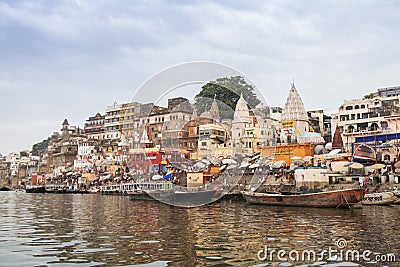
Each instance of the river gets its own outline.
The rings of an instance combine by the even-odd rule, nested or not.
[[[374,266],[399,266],[394,257],[400,262],[400,243],[398,233],[400,233],[400,206],[381,207],[373,206],[353,210],[339,209],[295,208],[250,205],[242,201],[224,200],[200,207],[187,209],[170,206],[154,201],[131,201],[129,197],[93,194],[82,195],[66,194],[29,194],[22,192],[0,192],[0,266],[181,266],[308,266],[312,263],[316,266],[367,266],[370,262]],[[339,251],[346,252],[350,250],[360,253],[370,251],[369,257],[358,259],[345,257]],[[300,259],[305,251],[316,251],[322,258]],[[336,248],[339,252],[328,257],[321,251]],[[280,257],[274,251],[282,250]],[[385,263],[377,262],[383,258],[387,261]],[[377,260],[377,255],[382,257]]]

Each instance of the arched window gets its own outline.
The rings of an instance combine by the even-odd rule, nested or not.
[[[346,110],[353,110],[353,107],[352,106],[348,106],[347,105]]]

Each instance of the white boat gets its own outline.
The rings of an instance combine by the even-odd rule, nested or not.
[[[398,199],[393,192],[380,192],[378,193],[369,193],[365,194],[362,202],[361,203],[361,204],[366,205],[387,205],[392,204],[396,201],[398,200]]]

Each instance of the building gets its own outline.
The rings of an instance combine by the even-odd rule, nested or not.
[[[345,150],[350,153],[353,149],[353,144],[356,143],[369,140],[370,145],[376,146],[381,143],[386,143],[395,142],[392,140],[397,140],[398,125],[397,121],[400,114],[400,98],[399,93],[400,87],[390,87],[377,89],[377,93],[370,94],[361,99],[351,100],[345,100],[338,110],[338,113],[332,115],[332,128],[338,126],[342,135]],[[379,139],[379,144],[374,142]]]
[[[280,138],[280,142],[288,144],[296,143],[298,136],[306,132],[309,132],[309,127],[308,116],[301,98],[296,88],[294,83],[292,83],[291,88],[282,113],[281,125]]]
[[[105,115],[100,115],[102,114],[98,113],[96,115],[87,119],[84,126],[84,131],[88,138],[91,139],[103,140],[105,136]]]
[[[109,106],[106,108],[104,125],[105,133],[104,139],[119,139],[121,134],[120,133],[120,125],[121,105],[114,101],[113,105]]]
[[[78,127],[74,126],[70,126],[66,118],[62,124],[61,135],[57,133],[54,133],[51,138],[51,146],[49,146],[49,157],[48,164],[52,165],[50,166],[49,170],[57,169],[59,171],[65,171],[68,169],[72,170],[76,157],[78,153],[78,140],[85,137],[82,131]]]
[[[205,124],[199,125],[199,132],[198,147],[200,155],[200,158],[205,158],[209,159],[214,157],[214,158],[231,156],[232,152],[229,147],[227,143],[228,135],[228,131],[222,124],[218,123],[213,123],[211,124]]]
[[[326,115],[323,110],[314,110],[312,111],[307,111],[309,123],[309,130],[312,132],[320,133],[323,138],[324,138],[326,144],[327,143],[332,142],[332,138],[331,121],[332,120],[331,116]]]
[[[173,150],[180,151],[189,147],[193,146],[193,144],[189,138],[189,122],[191,121],[193,113],[193,108],[188,99],[180,97],[181,98],[174,98],[168,100],[168,109],[169,111],[168,118],[163,124],[162,136],[162,140],[161,147],[167,151]]]

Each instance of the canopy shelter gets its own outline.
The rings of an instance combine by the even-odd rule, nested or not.
[[[298,143],[301,144],[321,144],[325,143],[325,141],[323,137],[322,137],[320,133],[310,132],[304,132],[304,133],[299,135],[297,139]]]
[[[386,165],[378,163],[376,164],[375,164],[371,166],[370,167],[370,168],[375,170],[382,169],[386,167]]]
[[[356,162],[352,164],[351,163],[350,168],[355,169],[361,169],[365,166],[363,164]]]

